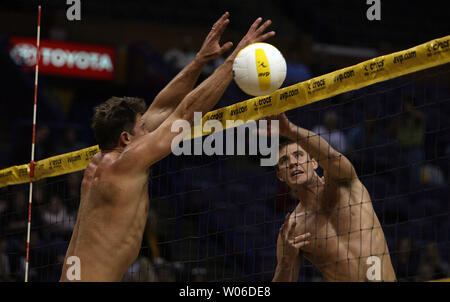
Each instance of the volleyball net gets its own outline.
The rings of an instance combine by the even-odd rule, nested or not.
[[[359,177],[371,196],[373,206],[383,228],[398,281],[428,281],[449,277],[450,249],[449,239],[450,219],[449,201],[450,113],[450,35],[403,51],[379,57],[291,86],[280,89],[268,96],[254,98],[209,112],[203,118],[203,123],[212,118],[221,122],[226,133],[226,120],[247,122],[285,111],[292,122],[320,134],[336,149],[348,157],[355,167]],[[298,202],[283,183],[278,180],[273,167],[260,167],[260,155],[241,156],[223,155],[171,155],[152,167],[149,186],[150,212],[139,257],[126,274],[123,281],[225,281],[229,280],[268,281],[272,279],[276,265],[276,240],[285,216]],[[35,166],[30,248],[30,281],[58,281],[77,213],[82,172],[99,148],[92,147],[37,161]],[[25,272],[27,207],[29,164],[0,169],[0,279],[22,281]],[[312,264],[304,259],[299,276],[301,281],[320,281],[322,276]],[[208,133],[194,130],[194,140],[202,141]]]

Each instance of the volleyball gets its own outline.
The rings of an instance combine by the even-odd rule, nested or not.
[[[260,96],[269,94],[281,87],[286,77],[287,66],[284,57],[278,49],[272,45],[267,43],[256,43],[249,45],[240,51],[233,62],[233,73],[234,79],[239,88],[249,95],[256,96]]]

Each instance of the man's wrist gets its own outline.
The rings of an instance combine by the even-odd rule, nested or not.
[[[296,140],[298,139],[298,132],[297,134],[298,127],[294,124],[290,122],[289,121],[285,135],[288,138],[295,141]]]
[[[281,259],[280,263],[279,264],[282,269],[288,269],[292,267],[292,263],[293,261],[289,257],[283,256]]]
[[[202,55],[199,51],[199,53],[197,53],[193,61],[196,65],[197,64],[202,67],[207,64],[209,60],[206,56]]]

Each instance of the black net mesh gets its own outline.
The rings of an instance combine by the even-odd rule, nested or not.
[[[450,216],[449,208],[450,104],[449,63],[442,66],[394,79],[334,97],[288,112],[287,116],[294,123],[314,131],[330,133],[323,135],[336,149],[346,155],[354,165],[360,179],[370,193],[373,205],[385,234],[395,272],[399,281],[417,281],[438,279],[448,276],[450,259],[449,242]],[[178,156],[170,155],[152,168],[150,187],[150,213],[139,257],[124,277],[124,281],[271,281],[276,265],[276,242],[279,229],[287,212],[292,211],[297,202],[284,183],[280,182],[273,167],[260,167],[258,156]],[[77,213],[82,172],[70,174],[38,181],[35,185],[33,196],[30,271],[30,281],[59,281],[63,261]],[[5,280],[24,280],[28,184],[0,188],[0,279]],[[300,270],[299,281],[322,281],[320,271],[305,259]]]

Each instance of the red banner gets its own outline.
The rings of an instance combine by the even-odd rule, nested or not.
[[[40,42],[40,53],[39,72],[43,74],[99,79],[110,80],[114,78],[115,64],[115,49],[112,47],[73,43],[42,40]],[[30,70],[34,68],[36,61],[36,40],[31,38],[24,38],[12,37],[10,39],[9,52],[12,59],[19,65],[23,66],[25,70]]]

